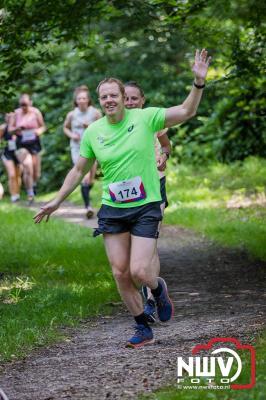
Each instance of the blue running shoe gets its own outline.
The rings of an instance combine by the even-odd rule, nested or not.
[[[145,326],[141,324],[137,324],[135,327],[135,333],[129,341],[127,342],[126,347],[133,348],[137,348],[145,345],[154,343],[153,333],[151,328],[147,326]]]
[[[144,312],[147,317],[147,321],[150,323],[155,323],[156,321],[156,309],[155,302],[153,299],[153,297],[151,298],[148,297],[148,293],[147,288],[146,286],[142,286],[142,290],[141,288],[142,293],[145,303],[144,308]]]
[[[153,323],[156,321],[156,310],[155,301],[151,299],[148,299],[144,307],[144,313],[147,317],[148,322]]]
[[[169,297],[166,282],[160,277],[158,277],[158,281],[162,286],[162,292],[160,296],[159,297],[155,297],[155,301],[156,303],[158,316],[161,322],[165,322],[169,321],[172,317],[174,312],[174,307],[172,302],[170,298]]]

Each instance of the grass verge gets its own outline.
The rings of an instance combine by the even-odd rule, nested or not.
[[[221,164],[213,164],[207,167],[198,168],[184,165],[170,167],[167,176],[167,190],[170,206],[166,209],[164,222],[170,224],[176,224],[193,229],[224,245],[244,248],[254,256],[266,260],[266,184],[266,160],[250,157],[240,164],[240,162],[229,165]]]
[[[92,238],[90,230],[54,219],[47,224],[34,225],[31,212],[2,202],[0,208],[0,221],[1,229],[0,244],[2,251],[0,262],[0,312],[1,316],[0,335],[0,360],[7,360],[24,355],[36,346],[43,345],[56,340],[60,337],[59,326],[75,326],[79,320],[105,311],[109,302],[118,300],[118,296],[104,250],[101,238]]]

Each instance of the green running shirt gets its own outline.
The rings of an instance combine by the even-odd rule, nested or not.
[[[102,204],[108,205],[113,207],[124,208],[134,207],[161,200],[159,179],[156,162],[154,146],[154,133],[164,128],[165,122],[165,109],[161,108],[150,107],[145,109],[137,109],[125,110],[125,116],[121,122],[114,124],[110,124],[105,116],[93,123],[85,130],[80,146],[80,155],[85,158],[96,158],[100,163],[103,174],[103,185]],[[112,200],[109,191],[109,185],[113,183],[127,180],[138,176],[141,177],[146,194],[146,198],[141,200],[124,203],[117,203]]]

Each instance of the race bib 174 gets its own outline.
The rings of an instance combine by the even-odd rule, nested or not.
[[[135,177],[128,180],[113,183],[109,185],[109,193],[111,198],[113,202],[120,203],[124,203],[138,201],[146,198],[146,195],[143,183],[142,182],[141,177]]]

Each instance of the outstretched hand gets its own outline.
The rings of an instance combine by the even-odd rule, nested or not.
[[[36,223],[40,223],[46,216],[46,222],[50,221],[49,220],[50,215],[59,207],[59,203],[55,200],[54,200],[44,205],[46,206],[41,207],[41,209],[33,218],[35,222]]]
[[[194,72],[195,78],[201,80],[205,80],[210,62],[211,61],[211,57],[208,57],[208,52],[204,49],[202,49],[200,53],[198,49],[197,49],[195,54],[195,58],[192,70]]]

